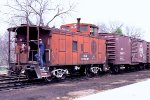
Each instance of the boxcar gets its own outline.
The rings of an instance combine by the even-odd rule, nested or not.
[[[111,71],[112,73],[116,72],[115,73],[119,72],[119,69],[125,67],[129,67],[127,66],[131,65],[131,51],[130,53],[131,49],[131,42],[130,38],[126,36],[120,35],[113,33],[100,33],[99,36],[104,38],[105,40],[106,38],[107,56],[107,61]]]
[[[134,68],[138,69],[142,69],[145,68],[148,62],[147,61],[147,56],[149,61],[149,56],[146,55],[149,54],[148,48],[149,44],[147,46],[147,42],[143,40],[122,35],[119,35],[115,33],[100,33],[99,35],[105,39],[106,39],[107,54],[107,58],[108,64],[112,73],[117,73],[121,70],[119,69],[126,69],[128,70]]]
[[[144,63],[143,64],[147,63],[146,59],[147,53],[147,42],[143,40],[133,38],[133,40],[131,37],[131,48],[132,46],[131,50],[132,58],[131,56],[132,60],[132,63],[136,63],[134,64],[138,63],[136,64],[142,63],[140,64]]]
[[[150,63],[150,42],[147,42],[147,62],[149,66]]]

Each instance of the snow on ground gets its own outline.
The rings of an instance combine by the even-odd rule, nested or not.
[[[0,75],[6,75],[8,73],[7,66],[0,66]]]
[[[146,80],[142,82],[137,83],[129,85],[114,89],[106,91],[91,95],[83,97],[77,98],[74,100],[103,100],[101,99],[106,100],[150,100],[150,79]]]

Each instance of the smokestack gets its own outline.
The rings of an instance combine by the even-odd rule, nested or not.
[[[77,18],[77,32],[80,32],[80,22],[81,18]]]

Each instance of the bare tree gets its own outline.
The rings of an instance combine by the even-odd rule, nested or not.
[[[126,26],[120,22],[110,22],[108,25],[104,23],[103,23],[97,26],[99,26],[99,32],[102,33],[118,33],[121,34],[119,33],[135,38],[141,38],[143,33],[142,29],[141,28],[137,28],[132,26]]]
[[[60,3],[56,0],[13,0],[13,2],[9,0],[9,1],[6,6],[7,7],[10,9],[10,12],[4,14],[9,14],[10,16],[10,20],[7,21],[12,22],[15,24],[20,22],[21,23],[27,23],[31,25],[45,26],[49,26],[49,25],[55,18],[59,17],[63,18],[70,14],[74,11],[75,5],[74,3],[68,4],[68,7]],[[57,4],[54,3],[57,2]]]
[[[7,32],[1,36],[0,41],[1,45],[0,43],[1,50],[0,48],[0,66],[3,65],[8,65],[8,32]],[[15,57],[14,54],[15,51],[11,49],[10,53],[11,51],[11,54],[10,59],[12,63],[15,59],[13,58]],[[11,38],[11,44],[10,44],[12,49],[13,48],[14,48],[15,43],[13,42],[15,42],[14,39],[14,35],[12,35]]]
[[[0,43],[1,50],[0,48],[0,67],[2,65],[6,65],[7,64],[8,52],[8,48],[7,50],[8,44],[7,46],[8,41],[6,41],[6,35],[2,35],[4,36],[1,36],[0,41],[1,45]]]
[[[21,24],[35,25],[40,26],[44,26],[48,27],[52,21],[59,17],[62,19],[63,19],[69,15],[74,11],[75,7],[75,3],[68,3],[68,5],[67,6],[61,3],[60,4],[60,0],[8,0],[6,5],[5,6],[7,10],[8,8],[8,12],[6,12],[0,11],[4,16],[8,17],[8,19],[4,21],[6,22],[12,26],[17,26]],[[5,65],[3,64],[7,64],[8,60],[8,41],[5,40],[8,40],[8,33],[4,34],[3,38],[0,38],[0,42],[3,44],[0,44],[1,47],[0,52],[0,64]],[[12,42],[12,48],[14,48],[14,42]],[[13,55],[11,55],[11,57],[16,57]],[[13,52],[15,51],[10,51]],[[10,53],[13,54],[15,53]],[[13,40],[12,38],[11,40]]]
[[[123,26],[124,25],[120,22],[114,21],[115,22],[110,22],[109,27],[110,27],[110,31],[115,33],[115,31],[116,33],[119,29],[120,31]]]
[[[141,28],[136,28],[132,26],[131,27],[127,26],[126,25],[125,30],[126,35],[134,38],[141,38],[142,36],[143,31],[142,30]]]
[[[98,24],[99,30],[99,32],[102,33],[108,33],[110,31],[107,25],[103,23],[99,25]]]
[[[99,26],[99,32],[102,33],[117,33],[121,34],[122,33],[122,29],[121,29],[123,26],[123,24],[119,22],[113,21],[115,22],[110,22],[108,25],[103,23],[97,26]]]

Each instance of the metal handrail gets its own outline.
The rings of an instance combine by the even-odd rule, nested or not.
[[[39,50],[30,50],[31,54],[31,61],[34,61],[34,54],[33,56],[34,52],[36,52]],[[48,51],[48,61],[50,61],[50,49],[45,49],[45,52]]]

